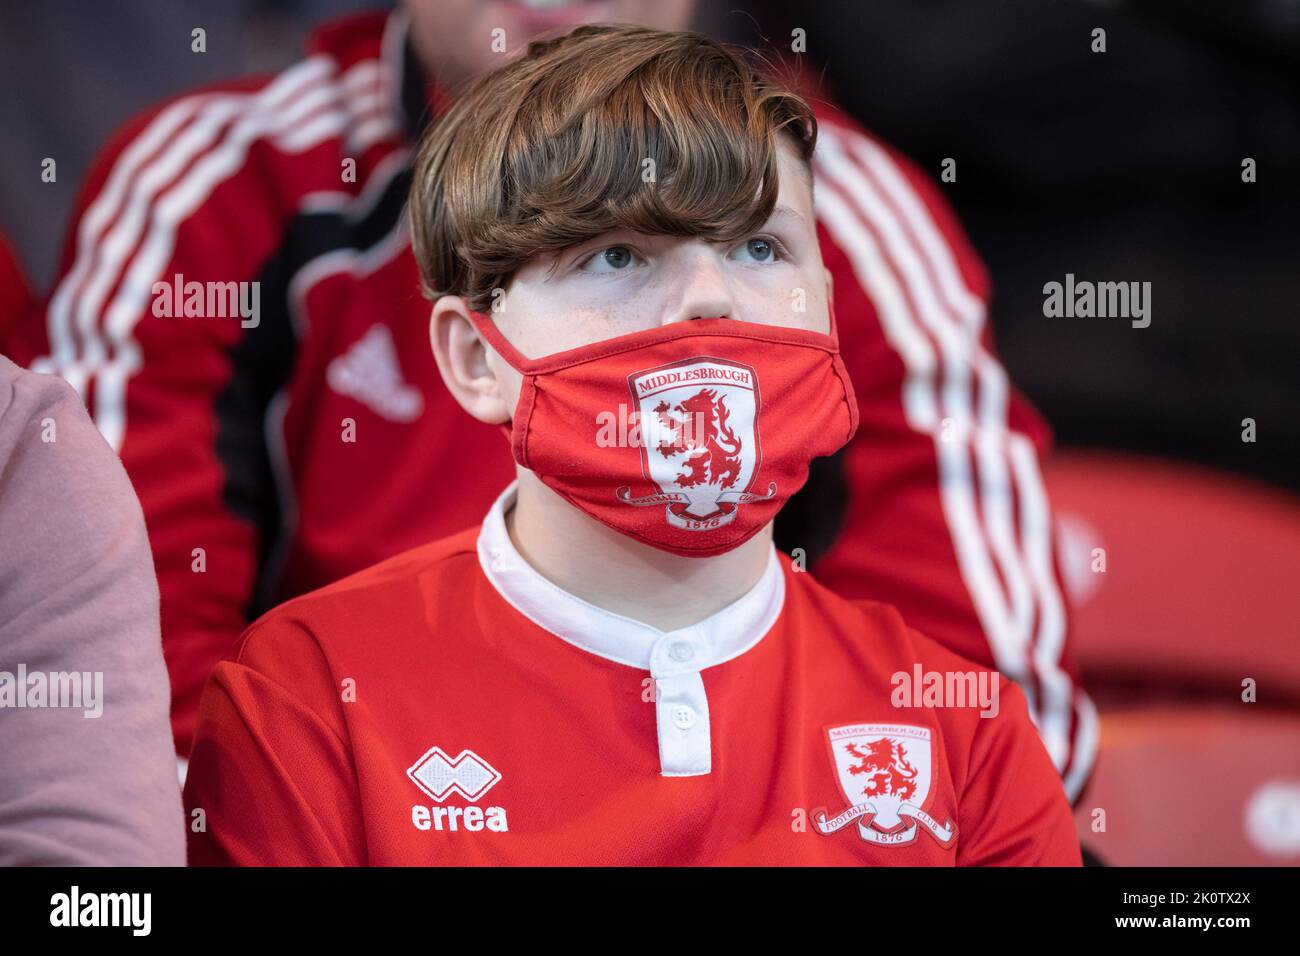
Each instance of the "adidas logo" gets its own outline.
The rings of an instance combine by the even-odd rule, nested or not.
[[[407,423],[416,420],[423,412],[423,398],[421,392],[403,380],[392,335],[386,325],[376,324],[344,353],[336,357],[327,367],[327,382],[335,392],[354,398],[382,417],[394,422]]]

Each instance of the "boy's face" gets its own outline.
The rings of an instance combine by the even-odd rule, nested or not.
[[[698,318],[726,317],[747,322],[829,332],[829,272],[824,268],[814,224],[812,196],[807,169],[783,134],[778,149],[779,191],[773,214],[754,235],[721,245],[699,237],[675,237],[616,230],[564,250],[531,259],[513,275],[492,317],[502,332],[526,357],[535,358],[625,334]],[[468,307],[460,297],[444,296],[435,303],[432,330],[435,353],[447,384],[467,411],[484,421],[501,422],[514,413],[523,378],[472,331],[464,314]],[[486,395],[463,396],[456,383],[476,379],[480,393],[489,377],[501,408]]]

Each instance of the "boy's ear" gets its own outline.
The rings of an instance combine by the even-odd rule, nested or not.
[[[470,308],[462,297],[446,295],[439,298],[434,304],[430,321],[430,337],[433,354],[446,387],[465,411],[480,421],[490,424],[497,424],[510,420],[514,407],[511,392],[517,397],[519,383],[502,382],[502,373],[512,372],[508,365],[498,357],[480,335],[469,316]]]

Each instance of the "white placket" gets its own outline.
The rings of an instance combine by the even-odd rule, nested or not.
[[[708,700],[699,668],[704,656],[700,635],[695,627],[664,633],[651,647],[650,670],[654,686],[661,773],[666,776],[686,776],[708,774],[711,770],[711,739]]]
[[[768,564],[758,583],[744,596],[699,623],[667,632],[588,603],[545,579],[518,554],[505,527],[504,515],[513,501],[516,486],[512,483],[500,496],[485,519],[476,545],[481,568],[501,597],[535,624],[581,650],[650,673],[653,683],[661,773],[665,776],[693,776],[711,773],[711,721],[701,671],[738,657],[758,643],[778,619],[784,600],[784,576],[774,548],[770,551]]]

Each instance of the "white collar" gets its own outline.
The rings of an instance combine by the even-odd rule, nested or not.
[[[541,575],[521,557],[511,540],[505,524],[505,513],[514,503],[518,482],[512,482],[493,504],[482,525],[476,544],[480,563],[487,578],[506,601],[539,626],[576,647],[612,661],[650,671],[655,678],[692,673],[733,659],[756,645],[771,628],[782,610],[785,592],[784,578],[775,547],[771,546],[767,565],[758,582],[745,594],[700,622],[668,632],[596,606],[566,591]]]

